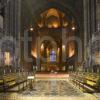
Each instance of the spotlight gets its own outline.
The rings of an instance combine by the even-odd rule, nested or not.
[[[72,30],[74,31],[76,29],[73,25]]]
[[[65,48],[65,45],[62,45],[62,48]]]
[[[44,44],[41,45],[41,50],[45,49],[44,48]]]
[[[32,26],[30,29],[30,31],[33,31],[34,30]]]

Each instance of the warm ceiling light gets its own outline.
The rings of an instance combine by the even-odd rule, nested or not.
[[[41,28],[43,27],[43,24],[41,23],[37,25]]]
[[[36,58],[37,58],[37,54],[36,50],[33,51],[32,49],[31,54],[32,56]]]
[[[43,20],[39,21],[38,24],[39,28],[42,28],[43,26]]]
[[[41,50],[45,49],[44,48],[44,44],[41,45]]]
[[[46,15],[47,18],[51,16],[54,16],[59,17],[58,11],[56,9],[52,8],[48,10],[47,13],[47,17]]]
[[[71,57],[75,54],[75,50],[69,50],[69,57]]]
[[[76,29],[73,25],[72,30],[74,31]]]
[[[62,45],[62,48],[65,48],[65,45]]]
[[[48,24],[48,28],[52,28],[52,25],[50,24]]]
[[[33,31],[34,30],[32,26],[30,29],[30,31]]]
[[[53,27],[55,28],[58,28],[58,23],[53,23]]]
[[[58,48],[58,54],[60,52],[60,48]]]
[[[68,26],[68,22],[64,22],[63,25],[63,27],[67,27]]]

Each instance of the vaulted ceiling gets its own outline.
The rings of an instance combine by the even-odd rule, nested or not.
[[[61,34],[59,34],[62,30],[58,28],[66,27],[69,26],[68,30],[71,34],[70,28],[75,24],[77,27],[77,34],[73,34],[78,36],[82,38],[83,38],[83,21],[84,23],[83,16],[83,0],[58,0],[60,1],[56,0],[22,0],[21,3],[21,31],[22,33],[26,30],[30,28],[32,26],[39,31],[39,35],[41,36],[41,34],[44,35],[49,35],[56,39],[55,40],[60,46],[61,42]],[[33,32],[33,37],[34,37],[33,41],[33,45],[37,43],[35,43],[35,38],[38,33],[35,32],[35,35]],[[49,31],[48,28],[51,28]],[[44,28],[47,27],[47,29]]]
[[[29,27],[30,23],[31,24],[35,25],[33,24],[36,23],[37,19],[40,19],[38,18],[42,16],[38,16],[45,11],[47,11],[49,9],[52,11],[53,10],[49,8],[53,8],[54,8],[59,10],[63,12],[67,15],[68,15],[69,19],[72,19],[71,15],[72,16],[73,16],[77,22],[78,26],[80,31],[83,30],[83,10],[82,8],[83,4],[83,0],[76,0],[78,1],[72,0],[58,0],[60,1],[56,0],[21,0],[21,23],[22,29],[21,27],[22,32]],[[57,17],[58,15],[56,11],[55,10],[54,12]],[[50,16],[49,14],[46,16]],[[48,12],[51,13],[52,13],[52,12]]]

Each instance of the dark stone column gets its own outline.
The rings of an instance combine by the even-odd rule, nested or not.
[[[100,31],[100,0],[96,0],[96,23],[97,31]]]
[[[91,37],[93,33],[96,32],[96,0],[90,0],[90,20],[91,24],[90,22],[91,28]]]
[[[83,0],[84,10],[84,61],[86,61],[87,55],[86,51],[87,52],[86,46],[87,48],[87,40],[88,28],[88,5],[87,4],[88,0]]]
[[[92,66],[92,56],[91,45],[91,41],[92,35],[96,30],[96,0],[83,0],[84,6],[84,59],[86,62],[86,66],[89,66],[89,61],[87,60],[91,60],[90,66]]]
[[[7,0],[5,2],[5,11],[4,22],[4,26],[5,34],[3,35],[8,36],[14,37],[13,38],[13,39],[15,43],[14,45],[13,43],[13,48],[14,48],[13,52],[14,66],[15,70],[18,66],[18,65],[20,57],[19,54],[20,56],[20,0],[8,0],[8,3]]]

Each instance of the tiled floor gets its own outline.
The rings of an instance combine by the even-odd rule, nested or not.
[[[0,95],[0,100],[97,100],[94,96],[87,94],[82,93],[81,91],[77,89],[67,81],[63,80],[40,80],[36,81],[34,85],[34,89],[30,91],[30,90],[28,87],[26,90],[19,93],[4,93],[6,94],[2,93]]]
[[[30,91],[30,89],[28,89],[22,93],[22,95],[26,95],[41,96],[84,96],[84,94],[80,91],[75,88],[67,81],[61,80],[63,81],[59,80],[61,81],[55,80],[48,80],[50,81],[46,80],[40,80],[34,83],[34,87],[33,91]]]

